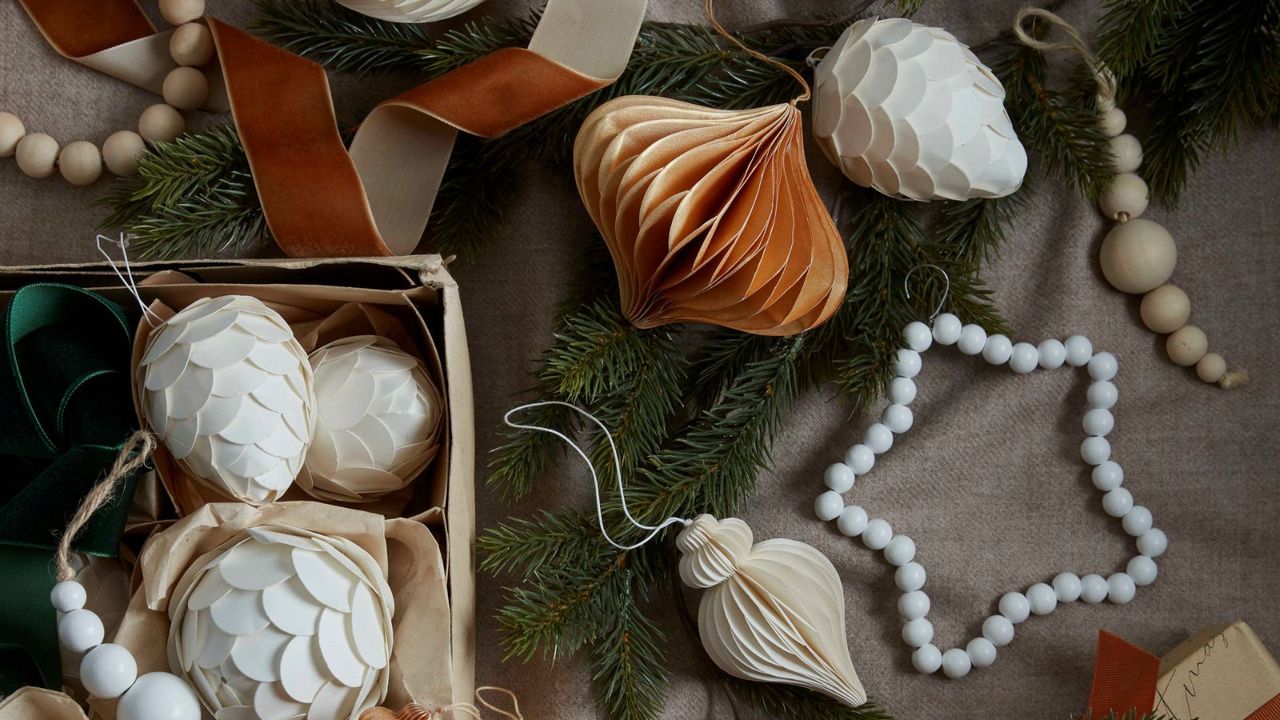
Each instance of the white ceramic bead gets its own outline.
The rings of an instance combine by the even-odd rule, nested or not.
[[[1066,351],[1066,363],[1073,367],[1082,367],[1086,365],[1092,357],[1093,353],[1092,343],[1085,337],[1081,335],[1072,335],[1065,340],[1064,344]]]
[[[816,498],[814,507],[816,516],[824,522],[832,520],[840,516],[845,504],[840,494],[833,491],[828,491],[823,493]]]
[[[837,521],[837,528],[844,535],[850,537],[859,537],[867,527],[869,517],[862,507],[855,505],[849,505],[843,509]]]
[[[1170,334],[1166,340],[1166,350],[1169,357],[1175,364],[1185,367],[1193,366],[1201,360],[1208,351],[1208,342],[1206,334],[1198,326],[1187,324]]]
[[[1068,572],[1063,572],[1054,577],[1052,582],[1052,586],[1059,602],[1064,603],[1069,603],[1077,601],[1080,597],[1082,592],[1082,581],[1076,574]]]
[[[138,130],[139,135],[149,141],[172,141],[185,131],[185,121],[180,113],[174,108],[164,103],[158,103],[147,107],[139,117]]]
[[[884,549],[885,558],[892,566],[901,567],[910,562],[914,559],[916,548],[914,541],[908,536],[899,534],[893,537]]]
[[[1137,218],[1124,223],[1115,225],[1106,235],[1099,249],[1099,263],[1104,276],[1113,287],[1123,292],[1134,294],[1144,294],[1167,282],[1177,263],[1177,250],[1173,238],[1164,227],[1145,218]]]
[[[863,475],[869,472],[874,465],[875,459],[875,454],[866,444],[856,444],[849,449],[845,455],[844,461],[849,467],[853,469],[856,475]]]
[[[1092,383],[1087,392],[1087,401],[1092,408],[1109,409],[1115,405],[1118,399],[1118,389],[1113,383],[1107,380]]]
[[[841,494],[849,491],[853,487],[855,480],[855,473],[849,466],[844,463],[835,463],[828,467],[824,474],[824,481],[827,487],[832,491]]]
[[[108,169],[117,176],[126,177],[136,175],[139,161],[146,151],[146,143],[140,135],[130,130],[122,130],[114,133],[107,138],[103,145],[102,151],[103,159]]]
[[[919,374],[922,366],[922,359],[919,353],[909,348],[900,348],[896,353],[893,365],[893,370],[896,376],[910,379]]]
[[[1156,558],[1160,556],[1167,550],[1168,542],[1166,534],[1161,530],[1157,528],[1152,528],[1137,539],[1137,547],[1140,553],[1151,558]]]
[[[1119,487],[1123,482],[1124,475],[1122,467],[1116,462],[1109,460],[1094,467],[1092,474],[1092,481],[1096,488],[1102,491],[1107,492]]]
[[[934,673],[941,667],[942,659],[942,653],[938,648],[932,645],[926,645],[915,650],[912,654],[912,663],[914,668],[919,672],[926,675]]]
[[[1107,436],[1114,428],[1115,423],[1114,417],[1108,409],[1095,408],[1088,411],[1084,416],[1082,424],[1084,430],[1087,435],[1096,436]]]
[[[1090,604],[1096,604],[1101,602],[1106,599],[1108,591],[1108,585],[1107,580],[1096,574],[1087,574],[1081,578],[1081,599]]]
[[[934,634],[934,629],[930,621],[922,617],[911,620],[904,624],[902,632],[903,640],[910,646],[916,648],[922,647],[930,643]]]
[[[881,422],[895,434],[901,434],[907,432],[911,427],[913,423],[913,416],[909,408],[903,405],[894,404],[887,406],[882,415]]]
[[[82,658],[80,666],[80,679],[85,688],[92,697],[109,700],[117,698],[130,688],[137,677],[137,664],[132,654],[124,647],[110,642],[93,648]]]
[[[949,678],[954,679],[958,679],[967,675],[971,669],[971,659],[965,651],[958,648],[952,648],[943,653],[942,660],[942,668],[945,675]]]
[[[74,580],[65,580],[56,584],[51,591],[50,598],[51,603],[56,610],[61,613],[66,613],[83,608],[87,599],[87,593],[83,586]]]
[[[205,14],[205,0],[160,0],[159,9],[163,18],[172,25],[182,25],[197,20]]]
[[[1157,577],[1158,571],[1156,563],[1150,558],[1144,555],[1137,555],[1128,562],[1126,569],[1126,573],[1137,586],[1147,586],[1153,583]]]
[[[1118,222],[1123,215],[1125,222],[1139,217],[1145,212],[1149,203],[1148,187],[1140,176],[1131,172],[1116,174],[1108,185],[1098,196],[1099,209],[1106,218]]]
[[[1052,613],[1058,602],[1056,591],[1049,585],[1045,583],[1037,583],[1028,588],[1026,595],[1031,612],[1037,615],[1046,615]]]
[[[981,326],[974,324],[969,324],[963,326],[960,336],[956,344],[961,353],[972,356],[981,353],[985,347],[987,339],[987,333]]]
[[[958,317],[950,313],[944,313],[937,316],[933,322],[933,336],[935,341],[943,345],[952,345],[958,341],[962,332],[962,324]]]
[[[1043,341],[1037,346],[1040,367],[1047,369],[1056,369],[1061,367],[1064,363],[1066,359],[1066,350],[1065,346],[1060,340],[1050,338]]]
[[[24,136],[18,141],[15,152],[15,156],[18,167],[26,175],[33,178],[45,178],[51,176],[55,170],[59,146],[56,140],[47,134],[39,133],[33,133]]]
[[[1112,517],[1121,518],[1131,510],[1133,506],[1133,500],[1132,495],[1128,490],[1123,487],[1119,487],[1107,492],[1103,497],[1102,503],[1105,512]]]
[[[1024,342],[1020,342],[1013,345],[1011,356],[1009,360],[1009,367],[1016,372],[1020,374],[1026,374],[1031,372],[1038,367],[1039,361],[1039,353],[1035,346]]]
[[[996,334],[989,337],[983,349],[982,356],[989,364],[996,365],[1002,365],[1008,362],[1012,354],[1013,345],[1010,339],[1004,335]]]
[[[1196,373],[1200,380],[1209,383],[1217,383],[1226,373],[1227,367],[1225,359],[1220,355],[1216,353],[1207,353],[1196,363]]]
[[[1109,138],[1117,136],[1124,132],[1126,124],[1126,118],[1124,112],[1115,106],[1100,112],[1099,123],[1103,135]]]
[[[215,49],[211,34],[207,27],[200,23],[190,22],[176,28],[170,38],[169,51],[174,61],[180,65],[189,66],[200,66],[206,64],[212,57]]]
[[[1113,167],[1117,173],[1132,173],[1140,167],[1143,159],[1143,151],[1140,143],[1134,135],[1124,133],[1108,139],[1113,161]]]
[[[123,696],[116,710],[117,720],[201,720],[201,708],[192,686],[184,680],[166,672],[153,672],[141,675]]]
[[[74,653],[83,653],[101,643],[104,638],[105,631],[102,621],[94,612],[82,608],[67,613],[60,618],[57,623],[59,642],[66,648]]]
[[[971,662],[974,667],[983,668],[991,666],[995,662],[997,655],[997,650],[994,644],[989,640],[985,638],[972,638],[966,646],[965,651],[968,655]]]
[[[895,377],[890,381],[888,396],[892,404],[907,405],[914,401],[917,395],[917,387],[915,383],[912,379],[901,377]]]
[[[1177,286],[1166,283],[1146,293],[1140,304],[1140,316],[1145,326],[1153,332],[1165,334],[1171,333],[1185,325],[1190,316],[1191,308],[1187,294]]]
[[[1125,532],[1134,537],[1140,537],[1153,527],[1153,517],[1151,511],[1144,506],[1135,505],[1123,516],[1122,525]]]
[[[7,112],[0,112],[0,157],[9,157],[14,154],[18,143],[26,134],[25,126],[17,116]]]
[[[1115,377],[1118,371],[1118,362],[1116,358],[1113,354],[1104,351],[1096,354],[1091,358],[1087,365],[1088,372],[1092,380],[1097,381],[1110,381]]]
[[[1001,597],[998,604],[999,613],[1014,624],[1019,624],[1028,618],[1030,611],[1030,605],[1026,596],[1019,592],[1008,592]]]
[[[1086,464],[1093,465],[1097,465],[1109,459],[1111,451],[1110,443],[1105,438],[1099,437],[1089,437],[1082,442],[1080,451],[1081,457]]]
[[[932,330],[925,323],[918,321],[913,321],[904,328],[903,337],[904,341],[909,348],[917,352],[923,352],[929,349],[933,341],[933,337]]]
[[[81,140],[69,143],[60,152],[58,158],[58,165],[61,176],[70,184],[76,186],[86,186],[92,184],[101,176],[102,168],[102,156],[97,146],[90,142]]]
[[[179,110],[195,110],[202,106],[208,100],[209,92],[209,83],[203,72],[193,67],[179,66],[170,71],[163,80],[162,89],[162,95],[166,103]]]
[[[924,617],[928,614],[930,607],[930,602],[926,593],[920,589],[902,594],[898,602],[898,609],[901,615],[910,620]]]
[[[1002,615],[992,615],[984,620],[982,627],[982,636],[996,646],[1000,647],[1010,644],[1015,634],[1014,624],[1007,618]]]
[[[893,441],[893,434],[891,430],[882,423],[875,423],[867,428],[864,437],[863,444],[870,448],[874,454],[882,454],[888,451],[892,447]]]
[[[915,562],[909,562],[899,567],[895,572],[895,584],[900,591],[905,592],[909,592],[921,589],[925,583],[927,575],[923,566]]]
[[[1113,573],[1107,580],[1108,590],[1107,599],[1114,604],[1125,604],[1132,600],[1136,593],[1136,587],[1133,579],[1127,573]]]
[[[869,520],[861,535],[862,540],[865,546],[873,550],[881,550],[886,547],[893,537],[892,528],[888,522],[879,518]]]

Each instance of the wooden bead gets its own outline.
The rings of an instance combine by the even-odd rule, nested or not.
[[[1149,197],[1147,184],[1141,177],[1133,173],[1117,173],[1103,192],[1098,197],[1099,208],[1105,217],[1112,220],[1120,220],[1123,212],[1125,221],[1140,217],[1148,207]]]
[[[139,118],[138,132],[144,139],[154,141],[171,141],[180,135],[185,130],[185,122],[181,114],[171,106],[163,103],[158,103],[147,108]]]
[[[1185,367],[1197,364],[1207,353],[1208,343],[1205,333],[1195,325],[1185,325],[1168,336],[1166,343],[1166,350],[1171,360],[1176,364]]]
[[[70,143],[64,147],[58,157],[58,165],[60,173],[66,181],[75,186],[84,186],[92,184],[101,176],[102,168],[102,159],[101,154],[97,146],[90,142],[81,140]]]
[[[1113,108],[1100,113],[1099,124],[1103,134],[1109,138],[1115,137],[1124,132],[1127,120],[1124,112],[1118,108],[1112,107]]]
[[[126,177],[136,174],[139,160],[146,151],[145,140],[138,134],[129,130],[122,130],[114,133],[107,138],[103,145],[102,154],[106,165],[111,172],[117,176]]]
[[[209,86],[207,78],[198,68],[180,66],[170,71],[163,81],[162,94],[166,102],[179,110],[196,110],[207,101],[209,94]]]
[[[0,157],[9,157],[14,155],[19,141],[25,136],[26,132],[24,125],[17,116],[7,112],[0,112]]]
[[[1220,355],[1216,353],[1206,353],[1196,364],[1196,372],[1198,377],[1203,381],[1209,383],[1217,383],[1226,373],[1227,367],[1224,358]]]
[[[1111,285],[1121,291],[1134,294],[1146,293],[1165,283],[1173,272],[1177,258],[1176,246],[1170,234],[1160,225],[1149,220],[1139,218],[1114,226],[1105,237],[1099,250],[1099,260],[1103,274]]]
[[[214,51],[214,45],[210,31],[204,24],[192,22],[182,25],[174,30],[170,38],[169,50],[174,61],[183,66],[201,66],[207,63],[212,58]]]
[[[50,136],[42,133],[27,134],[18,142],[15,153],[17,164],[22,172],[32,178],[43,178],[51,176],[54,172],[60,144]]]
[[[1124,133],[1111,138],[1109,142],[1113,160],[1113,167],[1117,173],[1127,173],[1136,171],[1142,163],[1143,153],[1141,145],[1137,138],[1130,134]]]
[[[160,12],[164,19],[171,24],[177,26],[194,21],[202,17],[205,12],[205,0],[159,0],[159,6]]]
[[[1154,332],[1164,334],[1171,333],[1184,326],[1189,318],[1191,310],[1189,299],[1184,291],[1172,284],[1165,284],[1147,293],[1140,304],[1140,315],[1144,325]]]

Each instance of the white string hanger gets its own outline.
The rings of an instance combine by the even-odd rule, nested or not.
[[[127,251],[129,236],[122,232],[117,240],[101,234],[96,235],[96,246],[99,252],[107,261],[110,267],[133,297],[142,311],[144,319],[154,328],[158,324],[163,324],[164,320],[151,310],[141,296],[137,283],[132,273]],[[115,260],[105,247],[104,243],[119,247],[121,257],[125,272],[122,274]]]

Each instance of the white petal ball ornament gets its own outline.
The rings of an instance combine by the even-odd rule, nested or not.
[[[391,340],[370,334],[339,339],[315,351],[310,358],[313,369],[317,416],[313,441],[307,454],[305,468],[297,482],[309,493],[320,498],[349,502],[369,501],[409,485],[438,453],[443,400],[420,359],[403,351]]]
[[[256,298],[238,295],[199,299],[150,332],[138,370],[143,415],[172,455],[191,476],[221,493],[249,504],[273,502],[295,481],[312,438],[315,405],[311,369],[305,352],[282,317]]]
[[[484,0],[338,0],[339,4],[373,18],[392,22],[411,23],[437,22],[463,13],[480,4]]]
[[[896,18],[883,20],[863,19],[848,27],[815,68],[814,136],[825,155],[856,183],[892,196],[916,200],[1004,197],[1020,188],[1028,160],[1003,104],[1005,92],[999,81],[981,61],[949,32]]]
[[[220,553],[210,553],[188,569],[174,590],[177,601],[171,604],[168,652],[172,672],[189,679],[207,710],[221,720],[306,717],[310,720],[347,720],[382,701],[388,688],[394,605],[389,587],[374,557],[350,541],[295,529],[252,527]]]

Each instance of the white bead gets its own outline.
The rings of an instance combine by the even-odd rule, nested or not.
[[[1152,528],[1137,539],[1137,547],[1140,553],[1151,558],[1156,558],[1160,556],[1167,550],[1168,542],[1167,537],[1163,531],[1157,528]]]
[[[971,659],[965,651],[957,648],[953,648],[946,651],[942,657],[942,668],[945,675],[949,678],[954,679],[958,679],[963,677],[969,673],[971,669]]]
[[[1008,592],[1001,597],[998,604],[999,612],[1013,624],[1019,624],[1027,619],[1030,613],[1030,605],[1026,596],[1018,592]]]
[[[1198,378],[1207,383],[1217,383],[1226,373],[1227,367],[1225,359],[1220,355],[1216,353],[1207,353],[1197,362],[1195,370]]]
[[[933,341],[933,337],[931,329],[925,323],[918,321],[914,321],[906,326],[903,333],[903,338],[909,348],[917,352],[923,352],[929,349]]]
[[[1019,342],[1013,346],[1011,356],[1009,360],[1009,365],[1011,369],[1020,374],[1026,374],[1032,372],[1039,365],[1039,353],[1035,346],[1024,342]]]
[[[80,665],[80,679],[85,688],[92,697],[103,699],[115,699],[127,691],[137,678],[137,664],[129,650],[117,644],[107,643],[93,648],[83,658]]]
[[[982,636],[996,646],[1000,647],[1010,644],[1015,634],[1014,624],[1002,615],[992,615],[984,620],[982,627]]]
[[[1091,604],[1096,604],[1101,602],[1107,598],[1108,586],[1107,580],[1096,574],[1087,574],[1081,578],[1081,599],[1085,602]]]
[[[845,455],[844,462],[859,476],[868,473],[874,465],[875,459],[875,454],[866,444],[856,444],[849,449]]]
[[[58,165],[61,176],[70,184],[76,186],[86,186],[96,182],[101,175],[102,169],[102,156],[97,146],[90,142],[81,140],[72,142],[63,147],[58,157]]]
[[[1074,602],[1080,598],[1082,591],[1082,581],[1076,574],[1068,572],[1063,572],[1054,577],[1052,582],[1052,586],[1059,602],[1064,603],[1069,603]]]
[[[160,0],[159,9],[163,18],[172,25],[182,25],[197,20],[205,14],[205,0]]]
[[[117,720],[201,720],[200,704],[190,684],[174,675],[166,672],[152,672],[140,676],[123,696],[116,710]]]
[[[1122,484],[1124,475],[1122,468],[1118,463],[1108,460],[1094,467],[1092,474],[1092,481],[1096,488],[1105,492],[1118,488]]]
[[[1117,136],[1124,132],[1126,124],[1126,118],[1124,112],[1115,106],[1101,112],[1099,118],[1099,124],[1102,131],[1103,135],[1109,138]]]
[[[1107,580],[1108,590],[1107,599],[1114,604],[1125,604],[1132,600],[1136,593],[1136,587],[1133,579],[1127,573],[1113,573]]]
[[[1004,335],[996,334],[989,337],[983,349],[982,356],[989,364],[996,365],[1002,365],[1008,362],[1012,354],[1013,345],[1010,339]]]
[[[1099,264],[1104,276],[1111,285],[1122,292],[1133,294],[1144,294],[1167,282],[1176,266],[1177,258],[1176,244],[1168,231],[1159,224],[1144,218],[1138,218],[1114,226],[1105,236],[1099,250]]]
[[[927,645],[931,642],[934,634],[934,629],[930,621],[924,618],[916,618],[905,623],[903,627],[902,634],[903,639],[909,646],[917,648]]]
[[[1073,367],[1081,367],[1086,365],[1092,357],[1093,351],[1092,343],[1086,337],[1079,335],[1072,335],[1065,340],[1064,344],[1066,351],[1066,363]]]
[[[1106,351],[1095,354],[1087,364],[1088,371],[1091,378],[1095,381],[1110,381],[1115,377],[1118,371],[1118,362],[1114,355]]]
[[[974,324],[970,324],[963,327],[959,338],[957,342],[957,347],[964,355],[976,355],[982,352],[985,347],[987,340],[987,333],[981,326]]]
[[[1109,459],[1111,450],[1110,444],[1105,438],[1099,437],[1089,437],[1082,442],[1080,451],[1082,459],[1089,465],[1097,465]]]
[[[867,428],[864,437],[863,444],[870,448],[874,454],[882,454],[888,451],[892,447],[893,441],[893,434],[891,430],[882,423],[875,423]]]
[[[901,377],[895,377],[890,381],[888,397],[893,404],[903,405],[907,405],[914,401],[917,395],[917,387],[915,383],[912,379]]]
[[[1177,330],[1168,336],[1166,340],[1166,351],[1171,361],[1180,366],[1187,367],[1195,365],[1208,351],[1208,342],[1206,334],[1198,326],[1187,324]]]
[[[1143,156],[1142,146],[1136,137],[1128,133],[1124,133],[1108,139],[1112,156],[1113,167],[1117,173],[1132,173],[1141,166]]]
[[[1086,434],[1092,436],[1107,436],[1114,428],[1115,422],[1114,417],[1108,409],[1095,408],[1088,411],[1084,416],[1082,424]]]
[[[59,613],[66,613],[83,608],[87,599],[87,593],[83,586],[74,580],[64,580],[55,585],[50,594],[50,602]]]
[[[1058,600],[1056,591],[1049,585],[1045,583],[1037,583],[1028,588],[1026,595],[1031,612],[1037,615],[1045,615],[1051,613],[1056,608]]]
[[[1152,513],[1145,506],[1135,505],[1125,514],[1122,521],[1122,525],[1125,532],[1134,537],[1140,537],[1152,528],[1153,520]]]
[[[840,494],[833,491],[828,491],[823,493],[816,498],[814,507],[816,516],[822,521],[830,521],[840,516],[845,504]]]
[[[869,520],[861,535],[862,540],[865,546],[873,550],[881,550],[886,547],[893,537],[892,529],[889,523],[882,519],[876,518]]]
[[[903,405],[894,404],[887,407],[882,414],[881,423],[890,429],[894,434],[901,434],[906,432],[911,428],[913,421],[913,416],[909,408]]]
[[[965,651],[974,667],[983,668],[991,666],[995,662],[997,655],[997,650],[994,644],[989,640],[985,638],[972,638],[966,646]]]
[[[911,562],[915,556],[916,548],[914,541],[908,536],[899,534],[893,537],[884,549],[885,558],[891,565],[899,567]]]
[[[915,562],[909,562],[899,567],[895,572],[895,584],[900,591],[905,592],[909,592],[921,589],[925,583],[927,575],[923,566]]]
[[[192,22],[184,24],[176,28],[170,38],[169,50],[172,58],[177,64],[187,66],[200,66],[206,64],[212,57],[215,49],[210,31],[204,24]]]
[[[16,161],[20,170],[30,178],[45,178],[51,176],[55,170],[59,146],[56,140],[47,134],[39,133],[33,133],[24,136],[18,141],[15,152]]]
[[[202,106],[208,99],[210,90],[208,81],[204,74],[198,69],[193,67],[179,66],[170,71],[163,80],[162,87],[162,95],[166,103],[179,110],[195,110]]]
[[[926,593],[920,589],[902,594],[898,602],[898,609],[901,615],[910,620],[924,617],[928,614],[930,607],[930,602]]]
[[[1109,409],[1115,405],[1118,399],[1118,389],[1114,384],[1108,380],[1092,382],[1087,392],[1087,401],[1092,408]]]
[[[827,487],[835,493],[842,494],[849,491],[853,487],[855,480],[855,473],[849,466],[844,463],[835,463],[828,467],[824,474],[824,481]]]
[[[1132,495],[1128,490],[1123,487],[1118,487],[1104,494],[1102,502],[1104,510],[1107,514],[1113,517],[1120,518],[1127,514],[1133,506],[1133,500]]]
[[[909,348],[901,348],[897,350],[893,364],[893,371],[896,376],[910,379],[915,377],[920,372],[922,365],[922,359],[919,353]]]
[[[1164,334],[1172,333],[1185,325],[1190,317],[1191,309],[1190,301],[1185,291],[1174,285],[1166,283],[1146,293],[1141,301],[1139,311],[1143,323],[1151,331]]]
[[[17,116],[7,112],[0,112],[0,157],[9,157],[14,154],[18,143],[26,134],[25,126]]]
[[[1158,569],[1154,560],[1144,555],[1137,555],[1130,559],[1126,568],[1126,572],[1137,586],[1148,586],[1154,582],[1158,573]]]
[[[105,631],[102,621],[94,612],[83,608],[74,610],[62,616],[57,622],[59,642],[67,649],[74,653],[83,653],[101,643],[104,638]]]
[[[158,103],[147,107],[139,117],[138,134],[146,140],[170,142],[183,133],[185,129],[185,121],[180,113],[172,107],[163,103]]]
[[[1064,344],[1060,341],[1056,339],[1046,339],[1037,345],[1037,349],[1039,356],[1039,366],[1045,369],[1056,369],[1061,367],[1064,363],[1066,359],[1066,349]]]
[[[855,505],[848,505],[841,513],[837,521],[837,528],[844,535],[850,537],[860,536],[866,528],[868,521],[868,515],[862,507]]]
[[[958,317],[950,313],[944,313],[937,316],[933,322],[933,336],[935,341],[943,345],[951,345],[957,342],[962,332],[962,324]]]
[[[1149,203],[1148,187],[1141,177],[1131,172],[1116,174],[1108,185],[1098,196],[1099,209],[1106,218],[1117,222],[1123,213],[1127,221],[1141,216],[1147,208]]]
[[[912,663],[914,668],[919,672],[926,675],[934,673],[941,667],[942,659],[942,654],[937,647],[930,645],[926,645],[915,650],[912,654]]]
[[[117,176],[127,177],[136,175],[139,161],[146,151],[146,143],[140,135],[130,130],[121,130],[110,135],[103,144],[102,153],[104,162],[109,170]]]

